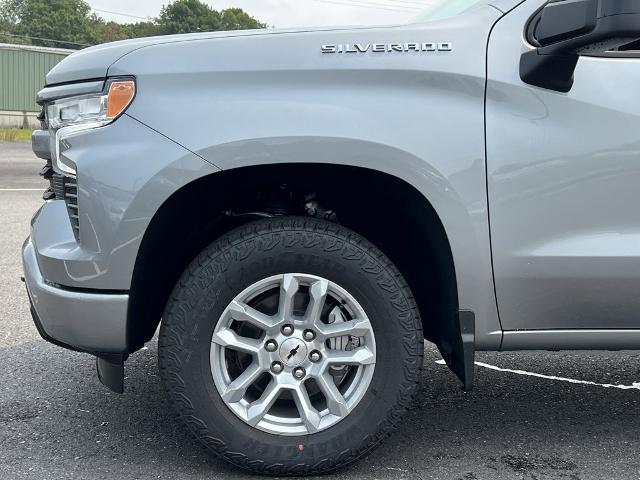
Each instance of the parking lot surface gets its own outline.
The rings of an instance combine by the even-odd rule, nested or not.
[[[470,393],[462,392],[456,379],[439,361],[437,350],[427,346],[419,395],[401,427],[380,449],[356,465],[326,478],[347,479],[640,479],[640,388],[640,352],[574,352],[478,353],[476,389]],[[108,391],[97,381],[93,357],[63,350],[41,340],[30,318],[26,294],[21,280],[20,246],[28,234],[30,216],[39,207],[45,183],[36,175],[43,164],[30,153],[29,143],[0,143],[0,479],[225,479],[246,479],[246,475],[211,457],[176,424],[165,400],[157,375],[155,342],[131,357],[126,365],[126,394],[119,396]]]

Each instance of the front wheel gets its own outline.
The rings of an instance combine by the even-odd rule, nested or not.
[[[172,404],[191,432],[214,453],[239,467],[256,472],[282,475],[322,473],[347,465],[375,449],[396,425],[413,396],[422,362],[423,340],[418,310],[405,280],[387,257],[360,236],[338,225],[312,219],[278,217],[242,226],[208,246],[187,269],[174,290],[163,317],[159,343],[160,373]]]

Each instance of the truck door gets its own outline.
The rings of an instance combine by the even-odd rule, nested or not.
[[[520,64],[523,53],[535,50],[530,23],[547,3],[542,0],[527,0],[503,17],[493,29],[488,46],[488,77],[486,102],[486,127],[488,192],[495,286],[501,323],[505,330],[604,329],[640,329],[640,53],[634,38],[625,38],[625,44],[598,56],[580,56],[569,92],[553,84],[538,86],[523,82]],[[598,9],[621,5],[630,6],[639,2],[595,1]],[[576,15],[566,17],[567,31],[575,27]],[[562,67],[557,65],[549,70],[548,75],[557,75]],[[555,3],[578,4],[577,0]]]

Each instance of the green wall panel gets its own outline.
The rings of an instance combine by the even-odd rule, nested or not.
[[[66,56],[66,54],[49,52],[7,48],[0,46],[0,110],[19,111],[39,111],[39,107],[35,102],[36,93],[44,86],[45,76],[49,70]]]

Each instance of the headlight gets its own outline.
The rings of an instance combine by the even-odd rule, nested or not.
[[[112,80],[107,85],[104,93],[65,98],[53,102],[47,105],[46,115],[49,127],[55,134],[52,139],[55,143],[53,147],[54,157],[58,169],[69,174],[76,175],[75,166],[63,158],[64,144],[64,139],[83,131],[104,126],[112,122],[125,111],[132,101],[135,95],[135,82],[131,80]]]

